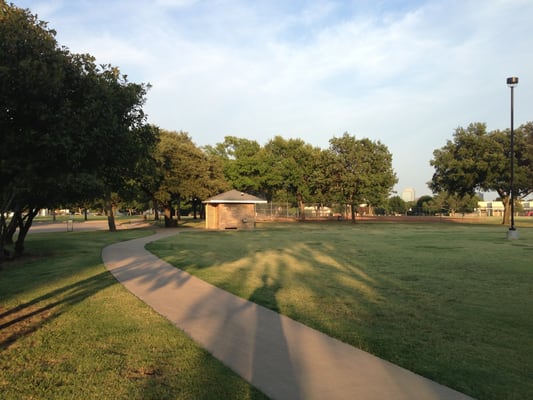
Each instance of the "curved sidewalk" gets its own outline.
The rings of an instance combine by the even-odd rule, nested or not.
[[[102,252],[102,258],[106,266],[127,289],[190,336],[194,340],[229,367],[273,399],[300,399],[427,400],[448,400],[471,399],[469,397],[339,341],[286,317],[217,288],[174,267],[150,253],[144,248],[147,243],[176,234],[176,231],[166,231],[147,237],[119,243],[106,247]]]

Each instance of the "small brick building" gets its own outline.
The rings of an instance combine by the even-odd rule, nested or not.
[[[267,201],[251,195],[236,190],[232,190],[207,199],[204,203],[206,206],[206,229],[217,229],[221,230],[228,229],[254,229],[255,225],[256,209],[256,204],[261,203],[267,203]]]

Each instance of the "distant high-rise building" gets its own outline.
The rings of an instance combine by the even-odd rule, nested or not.
[[[415,200],[415,189],[413,188],[407,188],[405,189],[404,189],[401,195],[401,198],[406,202],[411,202]]]

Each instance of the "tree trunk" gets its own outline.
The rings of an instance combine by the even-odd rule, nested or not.
[[[113,207],[111,197],[111,193],[107,192],[105,196],[105,205],[104,205],[108,219],[108,223],[109,231],[112,232],[116,232],[117,230],[113,211]]]
[[[14,198],[14,194],[8,195],[2,196],[0,206],[0,263],[6,259],[10,256],[9,251],[4,247],[7,243],[8,233],[8,229],[10,224],[7,223],[7,216],[12,206]],[[10,222],[12,222],[12,218]]]
[[[155,222],[160,220],[159,209],[159,202],[154,197],[153,201],[154,217]]]
[[[7,223],[5,214],[4,212],[0,212],[0,264],[6,259],[9,257],[9,253],[7,249],[5,249],[5,235],[7,227]]]
[[[108,216],[108,223],[109,231],[111,232],[115,232],[117,231],[115,219],[113,214],[112,212],[112,210]]]
[[[201,219],[205,219],[205,206],[204,204],[200,204],[200,217]]]
[[[356,207],[354,203],[352,203],[351,205],[350,203],[351,220],[352,223],[356,223]]]
[[[165,228],[176,227],[177,227],[177,223],[178,221],[174,218],[175,214],[175,210],[170,201],[165,205],[164,210],[164,216]]]
[[[511,208],[510,205],[510,196],[506,196],[501,198],[504,206],[504,210],[502,224],[505,225],[509,225],[510,223]]]
[[[305,221],[306,217],[305,216],[305,204],[303,200],[303,196],[300,194],[298,194],[297,197],[298,207],[300,211],[300,219],[301,221]]]
[[[17,209],[14,213],[14,214],[6,228],[4,236],[4,243],[10,245],[14,243],[13,238],[14,235],[16,231],[18,223],[18,221],[21,217],[21,211]]]
[[[202,218],[202,205],[201,201],[197,198],[196,197],[192,199],[193,211],[193,218],[196,220],[198,218],[198,214],[200,214],[200,218]]]
[[[177,200],[176,221],[176,225],[177,227],[177,222],[181,220],[181,206],[180,208],[181,202],[181,197],[182,196],[178,195]]]
[[[26,216],[22,218],[21,216],[19,219],[19,231],[17,239],[14,250],[15,250],[15,256],[20,256],[23,252],[25,247],[24,246],[25,239],[35,217],[38,214],[39,210],[38,208],[30,208],[30,210]]]

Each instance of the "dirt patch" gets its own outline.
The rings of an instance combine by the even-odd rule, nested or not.
[[[19,339],[29,335],[38,329],[50,318],[53,313],[53,309],[45,308],[37,306],[16,307],[11,310],[0,306],[0,348],[5,349],[10,348],[16,345]]]

